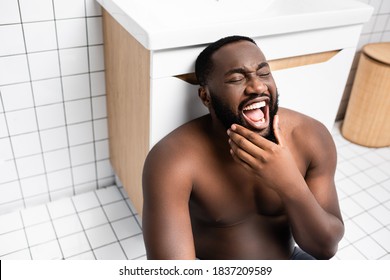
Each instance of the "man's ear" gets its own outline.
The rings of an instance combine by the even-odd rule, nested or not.
[[[210,97],[208,92],[204,86],[201,86],[198,90],[198,95],[202,101],[204,105],[208,108],[209,108],[210,104]]]

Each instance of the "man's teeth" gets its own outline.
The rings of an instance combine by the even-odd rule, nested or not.
[[[261,102],[254,103],[245,107],[243,110],[245,111],[246,110],[252,110],[261,108],[265,106],[266,105],[265,101],[261,101]]]

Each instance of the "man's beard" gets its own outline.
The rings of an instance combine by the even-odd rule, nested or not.
[[[278,109],[279,95],[277,90],[276,95],[275,101],[272,95],[267,95],[263,94],[257,95],[253,95],[249,98],[240,104],[245,104],[251,100],[260,97],[267,96],[270,98],[269,107],[269,126],[265,131],[257,130],[247,126],[245,120],[241,114],[238,115],[234,113],[224,101],[211,92],[210,93],[211,100],[214,111],[218,119],[219,119],[226,129],[230,128],[232,124],[238,124],[252,130],[256,132],[261,132],[261,136],[275,143],[277,143],[274,133],[273,123],[275,115],[277,114]],[[243,108],[238,108],[241,110]]]

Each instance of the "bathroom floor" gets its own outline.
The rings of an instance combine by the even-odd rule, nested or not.
[[[0,216],[0,259],[102,259],[146,259],[140,220],[122,187],[112,186],[106,188],[82,194],[43,205],[7,214]],[[341,136],[338,121],[332,132],[338,151],[338,167],[336,175],[336,181],[340,202],[345,224],[345,235],[339,246],[339,250],[334,259],[348,260],[353,259],[390,259],[390,147],[376,149],[366,148],[350,143]]]

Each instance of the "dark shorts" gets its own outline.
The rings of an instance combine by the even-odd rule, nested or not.
[[[295,245],[294,250],[290,258],[290,260],[316,260],[315,258],[298,247],[296,246]]]

